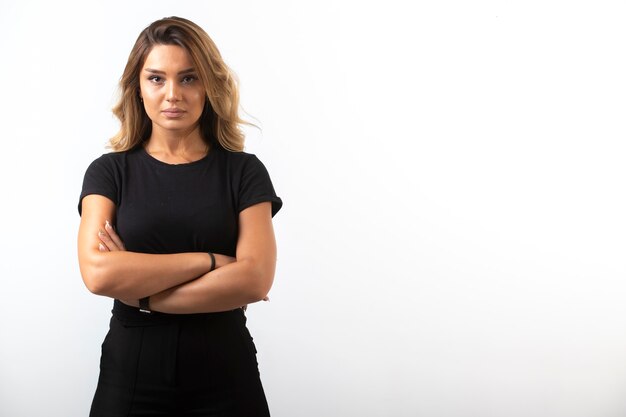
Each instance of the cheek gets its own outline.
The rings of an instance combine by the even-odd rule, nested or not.
[[[192,96],[191,96],[194,101],[195,102],[197,103],[203,101],[203,92],[199,91],[193,91]]]
[[[160,94],[159,89],[154,85],[150,84],[146,81],[144,84],[143,79],[140,83],[140,94],[144,101],[144,103],[148,102],[152,102],[157,99]]]
[[[187,101],[190,106],[191,107],[197,112],[201,113],[203,110],[205,102],[205,99],[204,92],[201,93],[195,92],[194,93],[187,96]]]
[[[149,89],[147,89],[142,92],[143,104],[147,112],[151,112],[151,109],[156,109],[160,107],[161,99],[160,95],[156,91],[152,91]]]
[[[148,101],[152,101],[154,100],[156,95],[157,95],[154,89],[148,88],[142,88],[141,90],[141,94],[144,101],[144,102]]]
[[[150,120],[154,120],[158,115],[160,111],[160,104],[161,102],[158,96],[154,91],[150,91],[150,89],[145,89],[141,91],[142,95],[143,105],[145,111],[147,115]]]
[[[206,95],[204,90],[196,92],[195,98],[197,103],[199,107],[202,109],[204,108],[206,99]]]

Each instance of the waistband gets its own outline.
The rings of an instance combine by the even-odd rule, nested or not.
[[[181,314],[172,314],[153,311],[150,313],[143,313],[136,307],[129,306],[120,301],[115,298],[112,311],[113,316],[125,324],[130,325],[156,325],[191,320],[210,320],[222,318],[230,315],[237,314],[243,315],[243,310],[240,308],[233,310],[223,312],[207,313]]]

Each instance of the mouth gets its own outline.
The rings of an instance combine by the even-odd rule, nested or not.
[[[186,112],[182,110],[177,108],[170,108],[168,109],[162,110],[162,113],[167,117],[175,118],[180,117]]]

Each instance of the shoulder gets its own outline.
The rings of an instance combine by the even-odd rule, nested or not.
[[[222,160],[231,172],[254,171],[261,169],[265,171],[265,167],[258,157],[254,154],[242,151],[238,152],[234,152],[222,149],[216,150],[217,157]]]
[[[110,183],[114,182],[119,183],[127,170],[129,159],[134,158],[135,151],[126,151],[122,152],[112,152],[103,154],[91,162],[85,171],[84,182],[84,187],[89,187],[95,184]]]
[[[122,186],[125,168],[128,157],[132,151],[127,152],[117,152],[105,153],[91,162],[86,171],[84,176],[82,189],[79,200],[78,211],[82,214],[82,198],[91,194],[98,194],[107,197],[117,205],[120,199],[119,192]]]
[[[105,153],[100,156],[92,161],[87,170],[90,171],[94,170],[101,171],[117,171],[124,167],[128,162],[128,160],[134,158],[138,152],[135,150],[131,150],[129,151],[113,152]]]
[[[221,148],[216,148],[215,151],[218,156],[231,162],[234,163],[244,164],[250,161],[259,160],[254,154],[243,151],[239,151],[237,152],[233,151],[229,151]]]
[[[138,152],[137,148],[132,150],[124,151],[114,151],[103,154],[94,160],[93,162],[104,164],[118,164],[126,162],[130,158],[135,157]]]
[[[236,195],[237,207],[239,212],[255,204],[268,201],[272,203],[272,217],[281,209],[282,201],[276,194],[268,171],[264,165],[255,154],[244,152],[232,152],[220,150],[219,158],[225,161],[229,178]]]

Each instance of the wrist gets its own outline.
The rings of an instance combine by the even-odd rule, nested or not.
[[[215,261],[215,265],[214,269],[217,269],[227,265],[231,263],[235,262],[236,259],[227,255],[217,254],[214,253]]]
[[[143,298],[139,300],[139,308],[140,312],[145,313],[151,313],[150,300],[150,296]]]
[[[211,264],[210,262],[209,272],[210,272],[216,269],[217,265],[216,264],[216,257],[212,252],[208,252],[210,259]]]

